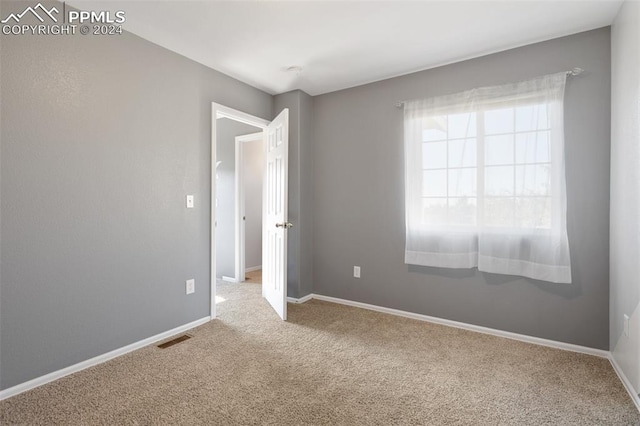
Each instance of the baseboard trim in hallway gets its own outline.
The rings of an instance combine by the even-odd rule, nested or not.
[[[72,374],[105,362],[172,336],[186,331],[208,322],[211,318],[208,316],[183,325],[117,349],[84,361],[36,378],[4,390],[0,391],[0,401],[27,391]]]

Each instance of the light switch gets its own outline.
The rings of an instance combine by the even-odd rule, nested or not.
[[[623,329],[624,335],[625,337],[629,337],[629,316],[625,314],[623,314]]]
[[[194,195],[187,195],[186,198],[186,207],[189,208],[194,208]]]

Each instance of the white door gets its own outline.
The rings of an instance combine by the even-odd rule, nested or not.
[[[287,229],[292,225],[287,222],[288,196],[288,109],[285,108],[267,127],[266,160],[263,199],[263,278],[262,289],[263,295],[282,319],[286,321],[287,305],[286,295],[287,285]]]

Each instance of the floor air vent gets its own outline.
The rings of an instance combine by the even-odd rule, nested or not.
[[[189,339],[193,336],[186,334],[184,335],[183,335],[158,345],[158,348],[165,349]]]

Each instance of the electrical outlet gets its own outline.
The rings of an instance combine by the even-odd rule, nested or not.
[[[195,279],[188,279],[190,280],[186,280],[186,295],[191,294],[195,292]]]
[[[353,272],[353,276],[356,278],[360,278],[361,276],[361,270],[360,266],[354,266]]]
[[[624,335],[627,337],[629,337],[629,316],[625,314],[623,316],[623,325]]]

